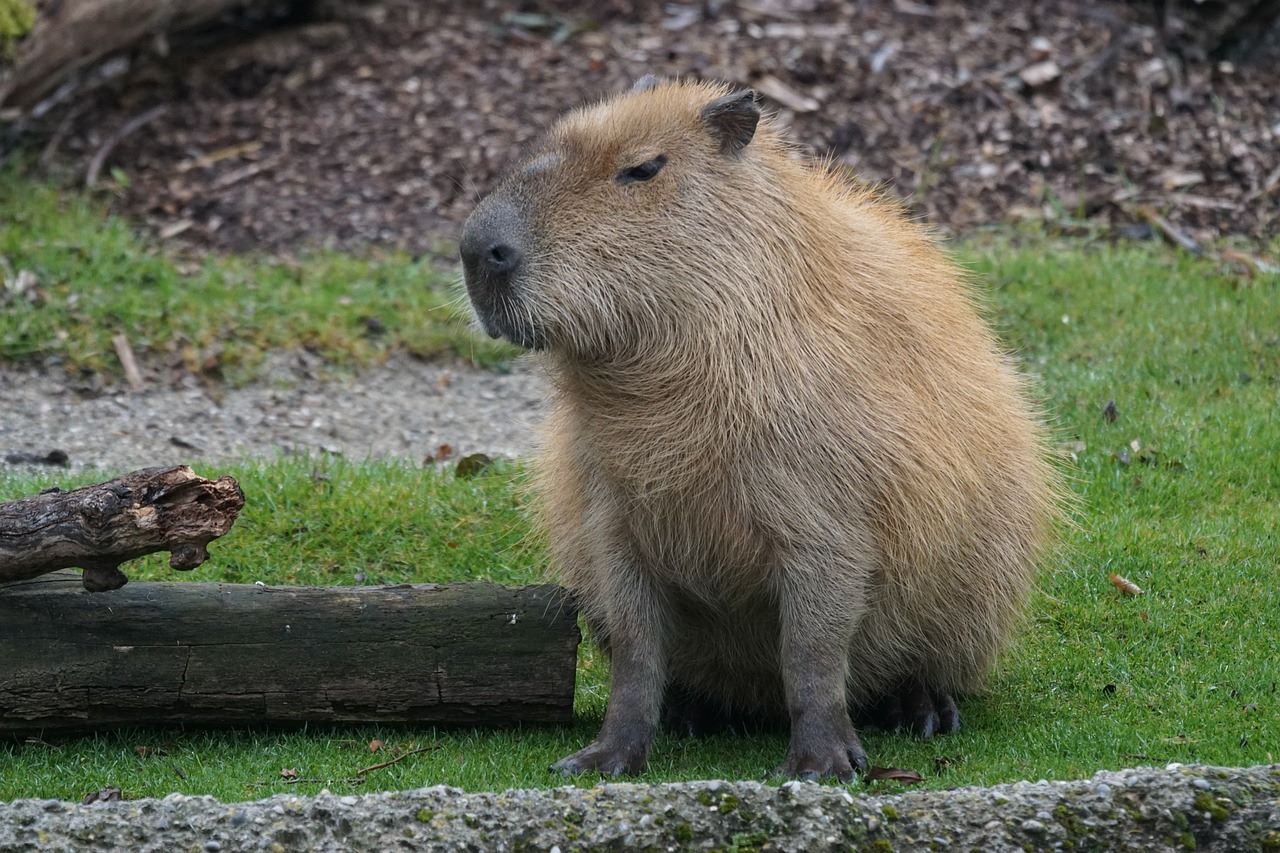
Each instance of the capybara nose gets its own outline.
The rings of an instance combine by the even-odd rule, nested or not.
[[[522,263],[524,254],[518,244],[519,218],[515,208],[508,203],[500,201],[483,205],[466,221],[460,244],[460,253],[468,283],[472,285],[482,284],[491,288],[500,288],[508,284]]]
[[[481,254],[479,262],[492,274],[502,276],[508,275],[519,266],[522,256],[519,250],[514,247],[502,242],[493,242]]]

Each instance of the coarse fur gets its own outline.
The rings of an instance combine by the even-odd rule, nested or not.
[[[972,287],[925,231],[877,193],[799,155],[766,115],[741,150],[727,150],[703,110],[734,91],[712,83],[657,83],[567,115],[552,128],[533,157],[493,194],[518,209],[525,265],[507,293],[490,307],[485,326],[540,350],[556,396],[535,478],[539,509],[554,566],[615,661],[615,699],[618,689],[617,639],[639,633],[625,653],[642,659],[632,699],[672,685],[730,711],[793,719],[792,773],[841,771],[797,756],[795,728],[828,676],[820,669],[788,679],[809,660],[828,660],[848,711],[864,709],[912,680],[939,697],[976,690],[1019,619],[1057,509],[1057,481],[1045,453],[1044,431],[1025,384],[981,317]],[[622,183],[616,175],[661,155],[665,165],[643,183]],[[644,701],[643,725],[655,714]]]

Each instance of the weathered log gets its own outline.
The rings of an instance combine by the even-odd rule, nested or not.
[[[1193,63],[1227,60],[1248,62],[1256,58],[1265,58],[1266,47],[1280,36],[1280,0],[1156,0],[1155,5],[1158,28],[1166,46]]]
[[[157,551],[171,552],[170,567],[184,571],[194,569],[208,558],[207,544],[229,531],[245,501],[236,480],[226,475],[213,482],[198,476],[188,467],[142,469],[114,480],[65,492],[53,489],[27,499],[0,504],[0,582],[31,578],[66,567],[84,568],[83,587],[94,592],[122,587],[128,580],[118,567],[121,563]]]
[[[0,107],[30,108],[75,72],[148,38],[182,30],[214,20],[235,8],[270,5],[262,0],[35,0],[0,0],[16,8],[28,3],[24,17],[34,10],[34,25],[8,49],[13,55],[7,58],[0,51]]]
[[[334,723],[497,724],[566,722],[571,721],[578,631],[574,609],[554,585],[511,588],[482,584],[323,588],[140,582],[108,594],[88,594],[69,572],[0,587],[0,735],[165,724],[210,725]]]

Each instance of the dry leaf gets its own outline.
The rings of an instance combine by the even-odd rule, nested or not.
[[[374,739],[368,742],[368,748],[370,752],[375,753],[382,749],[384,745],[383,741],[379,739]]]
[[[914,784],[923,782],[923,777],[916,771],[898,768],[872,767],[864,777],[865,781],[896,781],[905,784]]]
[[[86,795],[81,802],[86,805],[95,803],[121,801],[122,799],[122,793],[120,788],[113,786],[109,786]]]
[[[434,459],[438,462],[443,462],[452,457],[454,453],[454,449],[450,443],[441,443],[436,449],[434,453]]]
[[[1205,180],[1203,172],[1193,171],[1170,169],[1160,174],[1161,182],[1166,192],[1200,183]]]
[[[1238,264],[1250,275],[1257,273],[1267,275],[1273,275],[1280,272],[1280,267],[1273,263],[1262,258],[1232,249],[1223,249],[1220,254],[1222,259]]]
[[[456,476],[462,478],[473,477],[481,473],[491,466],[493,461],[486,453],[473,453],[459,460],[455,469]]]
[[[299,771],[294,768],[283,768],[280,772],[280,776],[284,779],[296,779],[299,775]]]
[[[191,229],[195,224],[192,220],[184,218],[170,223],[160,229],[159,235],[162,240],[166,240],[171,239]]]
[[[1056,62],[1049,60],[1034,63],[1023,68],[1018,75],[1029,88],[1039,88],[1057,79],[1061,74],[1061,69]]]
[[[1051,41],[1043,36],[1037,36],[1032,38],[1029,44],[1029,57],[1032,62],[1039,62],[1044,60],[1053,54],[1053,45]]]
[[[1117,419],[1118,413],[1115,401],[1110,399],[1103,410],[1103,418],[1108,423],[1113,423]]]
[[[1144,590],[1136,584],[1124,577],[1114,572],[1109,574],[1109,581],[1123,594],[1130,597],[1144,594]]]

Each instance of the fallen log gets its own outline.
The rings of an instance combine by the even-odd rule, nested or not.
[[[137,582],[108,595],[83,592],[73,574],[63,573],[0,587],[0,736],[172,724],[211,726],[274,723],[387,723],[493,725],[571,721],[578,632],[575,611],[557,586],[511,588],[482,584],[324,588]]]
[[[0,106],[22,109],[31,107],[74,73],[142,41],[206,24],[233,10],[267,8],[280,4],[265,0],[0,0],[13,32],[0,37]]]
[[[226,475],[213,482],[197,475],[188,467],[142,469],[114,480],[65,492],[54,488],[31,498],[0,504],[0,583],[34,577],[63,568],[82,567],[84,589],[97,592],[122,587],[128,580],[118,567],[121,563],[157,551],[170,551],[170,567],[184,572],[196,568],[208,558],[207,544],[229,531],[245,501],[236,480]]]

